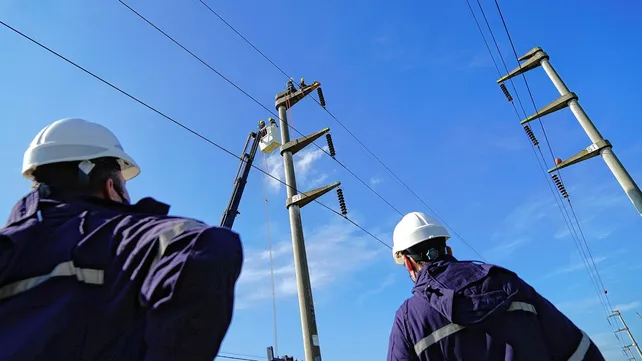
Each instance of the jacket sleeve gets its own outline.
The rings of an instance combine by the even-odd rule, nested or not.
[[[586,333],[579,328],[550,302],[542,296],[533,290],[535,297],[535,306],[552,361],[582,360],[583,361],[604,361],[605,359],[599,350]]]
[[[143,282],[140,295],[140,302],[147,308],[145,338],[147,345],[146,361],[182,360],[211,361],[217,354],[232,319],[235,284],[240,274],[243,258],[240,236],[230,230],[217,227],[210,227],[198,222],[183,219],[172,223],[170,227],[164,227],[157,237],[156,255]]]
[[[414,347],[408,339],[406,335],[406,328],[404,318],[403,304],[396,313],[392,329],[389,338],[389,345],[387,357],[387,361],[418,361],[419,359],[414,350]]]

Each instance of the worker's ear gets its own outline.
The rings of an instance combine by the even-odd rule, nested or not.
[[[415,268],[412,262],[408,256],[404,255],[404,260],[405,266],[409,272],[411,272],[415,270]]]

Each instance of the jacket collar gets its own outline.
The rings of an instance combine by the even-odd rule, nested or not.
[[[144,213],[160,215],[167,215],[170,209],[170,205],[157,201],[150,197],[143,198],[135,204],[128,205],[113,201],[91,196],[78,195],[70,194],[57,196],[53,196],[50,188],[45,185],[40,185],[19,200],[14,206],[9,216],[6,226],[11,226],[22,222],[27,219],[34,217],[46,202],[48,204],[81,203],[87,206],[99,207],[114,210],[118,210],[124,213]]]

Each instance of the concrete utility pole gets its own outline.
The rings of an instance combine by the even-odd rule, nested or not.
[[[633,336],[625,322],[619,310],[614,310],[613,313],[608,317],[618,317],[622,325],[622,328],[615,331],[616,332],[620,332],[625,331],[628,335],[631,340],[632,344],[624,346],[624,348],[630,351],[630,347],[634,347],[640,356],[641,358],[642,356],[642,351]]]
[[[603,137],[578,102],[578,97],[575,93],[571,92],[549,62],[549,56],[540,47],[536,47],[519,59],[523,63],[496,82],[500,84],[509,79],[541,66],[549,77],[561,95],[558,99],[541,109],[534,115],[522,120],[522,125],[548,114],[555,112],[568,106],[588,136],[592,144],[575,155],[564,161],[558,162],[555,167],[549,170],[550,173],[596,156],[601,155],[607,165],[637,210],[642,216],[642,192],[612,150],[612,144]]]
[[[282,146],[280,151],[283,158],[287,196],[286,206],[289,213],[292,239],[294,262],[298,293],[305,357],[305,361],[321,361],[321,355],[312,294],[303,231],[300,208],[308,204],[333,189],[339,186],[339,182],[303,193],[298,191],[296,182],[293,155],[307,146],[320,137],[329,132],[329,127],[306,136],[291,141],[287,116],[287,110],[293,106],[300,100],[316,89],[320,89],[320,82],[315,82],[310,85],[305,85],[302,78],[300,89],[296,90],[291,79],[287,84],[287,89],[275,96],[275,106],[279,114]],[[323,98],[320,92],[320,98]]]

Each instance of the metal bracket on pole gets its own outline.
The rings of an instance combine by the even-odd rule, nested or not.
[[[292,205],[296,205],[301,208],[317,199],[337,187],[342,183],[338,181],[335,183],[308,191],[309,192],[301,193],[297,194],[286,200],[286,207],[288,208]]]
[[[310,93],[320,87],[320,82],[316,81],[312,84],[303,86],[300,90],[293,91],[293,84],[291,89],[289,84],[292,84],[292,79],[288,84],[288,89],[282,92],[277,94],[275,98],[275,106],[277,110],[281,105],[288,109],[295,105],[298,101],[302,99]]]
[[[321,130],[306,136],[301,137],[297,139],[290,141],[282,145],[280,152],[282,154],[287,151],[290,151],[293,155],[306,147],[322,136],[330,131],[330,128],[325,128]]]
[[[578,100],[578,97],[575,93],[571,92],[560,97],[544,107],[535,114],[525,119],[519,123],[523,125],[534,120],[568,107],[571,100]]]
[[[527,60],[516,68],[511,71],[506,75],[498,80],[497,81],[498,84],[538,67],[541,65],[541,59],[549,59],[548,54],[543,51],[541,47],[535,47],[530,51],[523,56],[518,59],[520,61]]]
[[[612,144],[607,140],[602,140],[593,144],[577,153],[566,160],[558,164],[554,167],[547,171],[550,173],[554,172],[569,166],[592,158],[600,155],[602,149],[607,148],[611,148]]]

